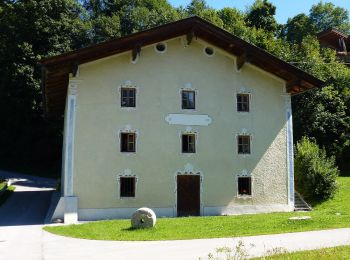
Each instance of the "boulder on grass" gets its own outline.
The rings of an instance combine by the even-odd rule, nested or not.
[[[134,212],[132,216],[131,221],[132,228],[150,228],[155,226],[156,222],[156,215],[153,210],[149,208],[143,207],[144,208],[140,208]]]

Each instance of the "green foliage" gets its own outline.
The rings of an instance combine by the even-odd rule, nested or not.
[[[267,0],[256,0],[252,6],[251,6],[246,18],[246,21],[248,25],[256,28],[265,30],[266,32],[270,32],[275,33],[277,30],[278,25],[274,17],[274,16],[276,12],[276,7],[271,3]]]
[[[315,29],[310,19],[306,14],[302,13],[303,14],[299,14],[292,18],[289,18],[286,25],[283,28],[282,34],[281,36],[286,38],[289,42],[298,43],[299,45],[302,41],[305,36],[309,35],[314,35],[315,33]]]
[[[165,0],[135,0],[131,1],[115,0],[85,0],[84,5],[90,16],[91,23],[95,26],[92,35],[95,42],[102,41],[113,37],[126,35],[153,27],[179,19],[179,13]]]
[[[14,164],[45,163],[49,164],[59,160],[61,145],[61,129],[60,120],[47,122],[42,118],[42,96],[40,86],[41,68],[37,66],[37,61],[44,57],[59,54],[85,45],[88,41],[88,27],[84,20],[84,10],[75,0],[21,0],[19,1],[9,1],[1,3],[0,26],[0,115],[1,120],[0,137],[0,160],[8,162],[12,160]]]
[[[295,159],[295,184],[296,190],[300,192],[305,198],[314,201],[326,200],[333,197],[337,189],[337,183],[336,181],[339,171],[335,164],[335,157],[327,157],[325,150],[319,148],[317,144],[305,137],[297,144],[297,153]]]
[[[347,10],[341,7],[337,7],[332,3],[328,2],[324,3],[321,1],[317,4],[312,6],[310,10],[310,19],[317,29],[318,32],[331,28],[336,28],[341,31],[348,33],[350,33],[349,15]]]
[[[240,35],[244,34],[246,29],[245,20],[245,14],[234,8],[233,8],[226,7],[218,11],[218,15],[222,21],[223,23],[223,28],[228,31],[236,35]]]

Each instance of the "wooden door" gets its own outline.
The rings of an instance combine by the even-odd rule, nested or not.
[[[200,216],[200,175],[178,175],[177,178],[177,216]]]

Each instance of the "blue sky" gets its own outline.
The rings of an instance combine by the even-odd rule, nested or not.
[[[280,23],[286,23],[287,19],[296,15],[303,12],[308,14],[310,9],[312,5],[317,4],[320,0],[269,0],[277,7],[276,12],[276,20]],[[243,11],[247,9],[245,8],[255,2],[253,0],[206,0],[207,4],[212,7],[216,9],[220,9],[224,7],[234,7],[239,9]],[[350,11],[350,0],[329,0],[323,2],[332,2],[334,5],[342,7]],[[173,6],[177,7],[181,5],[185,6],[192,1],[190,0],[168,0]]]

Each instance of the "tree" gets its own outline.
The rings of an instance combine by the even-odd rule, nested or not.
[[[243,35],[247,28],[246,29],[245,20],[245,14],[234,8],[233,8],[226,7],[218,11],[218,15],[222,21],[223,23],[223,28],[232,33],[236,35]]]
[[[324,4],[321,0],[318,4],[312,6],[310,10],[310,19],[316,28],[318,32],[331,28],[335,28],[346,33],[350,33],[350,26],[348,12],[345,8],[337,7],[332,3],[329,2]]]
[[[185,16],[193,16],[195,15],[200,17],[208,21],[209,21],[219,27],[223,27],[224,23],[223,22],[219,16],[217,11],[215,9],[211,8],[207,5],[205,0],[192,0],[185,10]]]
[[[274,17],[274,16],[276,12],[276,7],[271,3],[267,0],[256,0],[252,6],[250,8],[246,17],[246,21],[247,25],[254,27],[258,29],[262,29],[268,32],[276,33],[278,26],[278,25]]]
[[[205,0],[192,0],[188,6],[186,8],[188,14],[192,16],[195,15],[200,16],[202,12],[209,8]]]
[[[316,202],[329,199],[333,197],[338,188],[338,185],[336,179],[339,174],[339,170],[335,164],[335,157],[328,157],[325,151],[319,148],[317,144],[308,138],[304,137],[296,144],[297,151],[295,159],[295,184],[296,188],[304,197],[313,202]]]
[[[308,35],[315,35],[315,28],[310,19],[306,14],[302,13],[297,15],[292,18],[289,18],[286,25],[284,26],[283,31],[283,36],[285,36],[288,41],[299,44],[302,42],[303,38],[307,36]]]
[[[312,37],[306,37],[303,41],[298,52],[294,55],[295,60],[302,61],[297,65],[301,68],[326,81],[328,85],[323,88],[313,90],[293,98],[294,126],[295,139],[300,140],[302,136],[314,137],[319,145],[325,148],[328,154],[338,156],[340,155],[349,136],[349,130],[350,116],[348,103],[350,99],[348,87],[350,84],[350,70],[336,60],[335,51],[328,49],[320,49],[319,43],[317,39]]]
[[[132,0],[128,1],[118,0],[85,0],[84,5],[89,12],[92,22],[95,26],[95,39],[101,40],[105,37],[110,38],[116,36],[122,36],[143,30],[176,20],[180,17],[177,12],[166,0]]]
[[[62,53],[85,45],[88,41],[87,33],[88,28],[84,21],[84,11],[78,3],[72,0],[20,0],[2,2],[0,6],[0,114],[1,121],[0,136],[0,158],[7,162],[11,160],[18,165],[30,162],[50,163],[54,160],[59,159],[60,139],[61,129],[51,122],[45,121],[42,117],[42,98],[40,86],[41,70],[37,65],[38,60],[44,57]]]

